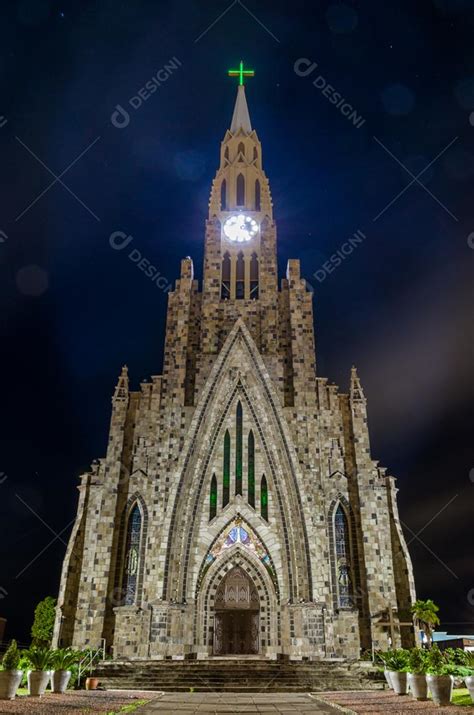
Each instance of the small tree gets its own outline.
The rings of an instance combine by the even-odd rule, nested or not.
[[[441,622],[437,614],[439,607],[430,599],[426,600],[418,600],[412,605],[411,610],[415,620],[420,629],[424,631],[427,639],[427,644],[430,649],[432,643],[433,628]]]
[[[45,646],[49,647],[51,644],[53,633],[55,618],[55,613],[56,599],[49,595],[37,604],[35,611],[34,621],[31,630],[31,634],[33,641],[33,645],[40,646]]]
[[[16,640],[12,639],[10,644],[3,657],[2,662],[3,669],[6,671],[13,671],[18,669],[20,658],[20,652],[19,652]]]

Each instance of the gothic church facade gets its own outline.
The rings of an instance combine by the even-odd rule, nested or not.
[[[239,86],[231,125],[221,144],[220,164],[212,185],[206,231],[202,290],[194,277],[192,259],[184,258],[174,291],[169,294],[163,372],[131,392],[126,366],[122,370],[113,398],[107,454],[81,477],[77,515],[63,564],[54,642],[79,648],[100,646],[103,641],[116,658],[159,659],[251,654],[274,658],[358,658],[363,649],[412,644],[414,632],[404,625],[415,597],[412,567],[398,517],[395,480],[371,457],[365,396],[356,369],[352,368],[348,395],[317,374],[312,301],[296,259],[288,261],[286,277],[278,284],[277,235],[269,183],[263,169],[261,144],[250,122],[244,87]]]

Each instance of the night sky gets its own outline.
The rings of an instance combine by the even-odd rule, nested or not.
[[[0,483],[1,522],[0,615],[8,618],[7,636],[27,642],[35,604],[44,596],[57,594],[61,564],[77,502],[78,475],[105,452],[112,394],[122,364],[128,363],[133,386],[161,371],[167,294],[141,272],[124,251],[113,250],[108,239],[115,230],[133,237],[132,247],[153,264],[170,285],[179,276],[179,259],[190,254],[200,280],[209,189],[218,163],[219,145],[231,118],[236,88],[226,71],[243,59],[257,74],[246,84],[250,115],[262,143],[264,168],[270,181],[277,224],[281,277],[289,257],[301,258],[303,275],[314,290],[318,372],[347,391],[351,364],[356,364],[367,396],[373,455],[398,479],[400,511],[414,564],[418,595],[439,602],[444,630],[474,633],[472,393],[472,299],[474,152],[474,6],[471,0],[332,2],[151,2],[25,0],[2,4],[0,27],[0,148],[3,166],[0,175],[1,414]],[[135,110],[129,100],[175,57],[176,70]],[[336,91],[364,120],[358,128],[336,104]],[[129,112],[129,125],[118,129],[110,119],[119,104]],[[318,65],[309,76],[300,76],[293,68],[302,57]],[[357,230],[366,236],[347,256],[342,248]],[[342,263],[329,273],[323,265],[342,250]]]

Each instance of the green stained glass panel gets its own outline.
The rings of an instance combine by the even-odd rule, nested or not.
[[[243,439],[242,434],[243,424],[243,413],[241,403],[238,402],[236,413],[236,456],[235,467],[236,489],[236,494],[242,495],[242,458],[243,444],[242,446]]]

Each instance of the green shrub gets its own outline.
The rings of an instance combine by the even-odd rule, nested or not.
[[[52,666],[53,655],[53,651],[46,647],[41,647],[33,646],[25,652],[32,670],[41,671],[49,670]]]
[[[2,660],[2,664],[3,670],[8,671],[17,670],[19,665],[20,659],[20,652],[18,648],[16,640],[12,639],[10,642],[9,646],[4,655]]]
[[[460,648],[446,648],[443,652],[449,664],[463,666],[467,665],[467,652]]]
[[[426,673],[432,675],[443,675],[452,674],[446,672],[448,665],[448,660],[446,656],[441,652],[438,646],[435,643],[428,652],[427,659],[427,668]]]
[[[400,672],[408,672],[408,665],[409,651],[402,648],[400,649],[396,649],[389,651],[378,653],[378,656],[384,665],[386,670]]]
[[[474,651],[466,651],[465,654],[465,666],[469,668],[471,672],[472,673],[469,674],[474,675]]]
[[[421,675],[426,673],[427,661],[427,652],[419,648],[414,647],[410,652],[408,656],[408,660],[409,672],[416,675]]]
[[[52,667],[56,670],[69,670],[82,659],[82,653],[69,648],[63,648],[52,651]]]
[[[33,645],[41,647],[50,646],[52,641],[54,625],[56,613],[56,599],[50,596],[48,596],[38,603],[35,609],[34,620],[31,630],[31,634],[33,641]]]

